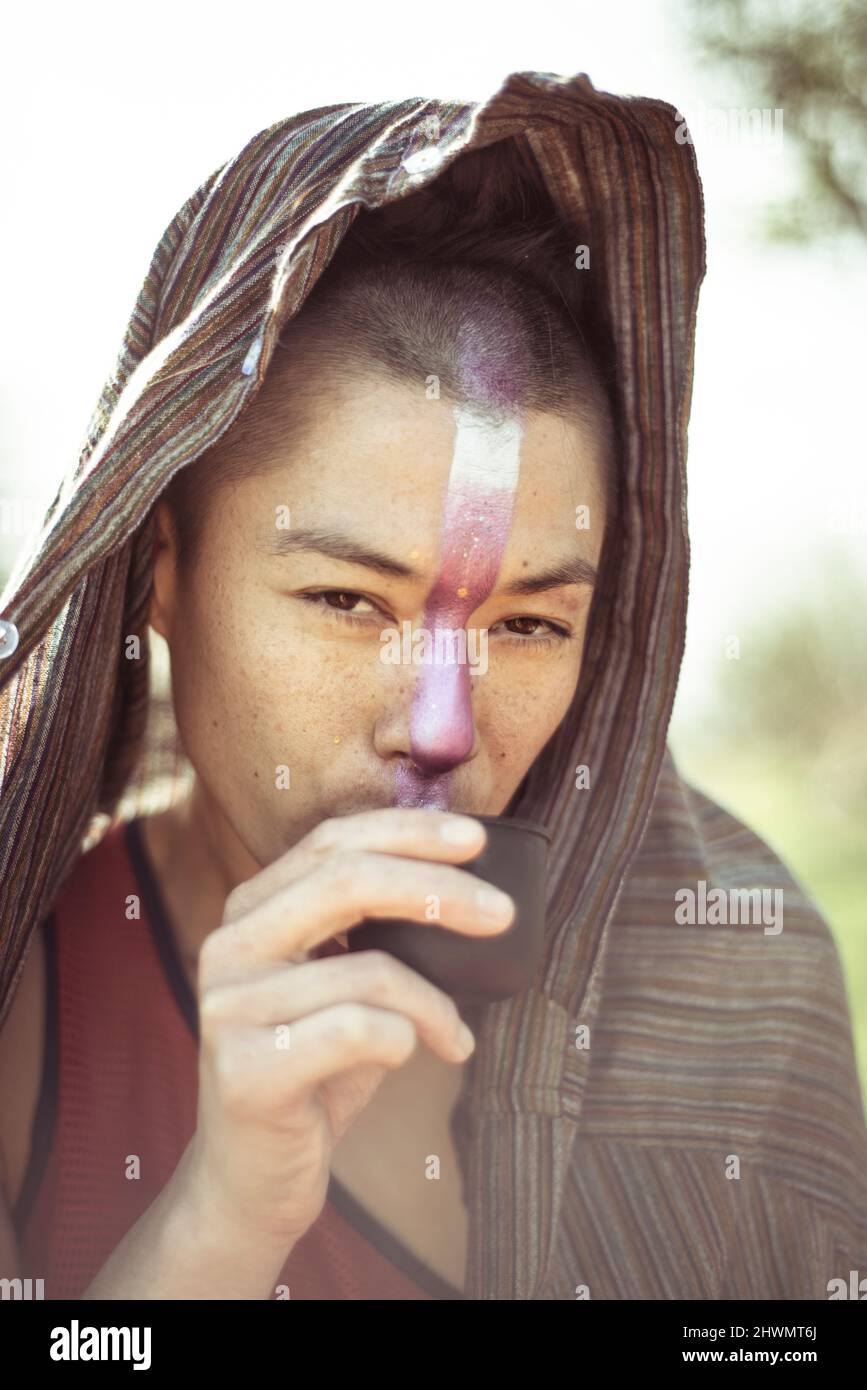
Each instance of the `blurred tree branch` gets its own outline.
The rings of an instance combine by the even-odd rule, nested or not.
[[[828,0],[820,5],[800,0],[690,0],[689,39],[700,62],[734,77],[748,95],[748,106],[782,110],[786,136],[796,141],[801,155],[803,186],[799,196],[773,209],[765,221],[766,234],[778,241],[802,241],[854,231],[867,239],[867,7],[862,0]]]
[[[750,748],[754,757],[765,754],[784,758],[794,772],[813,781],[864,821],[867,804],[867,638],[864,615],[867,610],[867,584],[846,554],[829,547],[807,581],[800,601],[788,597],[784,606],[763,611],[740,636],[741,648],[738,660],[720,660],[714,705],[686,733],[694,746],[716,750]]]

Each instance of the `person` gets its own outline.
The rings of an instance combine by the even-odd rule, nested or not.
[[[483,104],[411,102],[308,112],[261,132],[189,199],[162,238],[74,476],[59,490],[34,553],[4,595],[3,796],[0,1275],[42,1280],[49,1299],[821,1298],[867,1260],[867,1136],[839,958],[822,917],[768,846],[679,775],[665,740],[683,647],[688,564],[684,470],[697,292],[705,268],[701,192],[694,156],[666,103],[599,93],[586,78],[520,73]],[[515,920],[511,897],[485,906],[469,865],[487,837],[478,816],[533,819],[551,832],[544,958],[526,989],[496,1002],[462,1002],[387,950],[352,950],[352,929],[368,917],[407,918],[435,931],[492,939]],[[384,658],[405,624],[414,633],[467,632],[485,660]],[[150,690],[149,652],[165,646],[170,696]]]

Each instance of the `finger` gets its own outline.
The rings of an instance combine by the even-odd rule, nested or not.
[[[256,970],[264,964],[286,960],[310,950],[337,933],[371,917],[407,919],[435,929],[442,927],[472,936],[487,936],[506,929],[514,921],[515,901],[465,870],[448,865],[389,856],[387,863],[381,854],[356,851],[333,857],[300,880],[279,891],[239,921],[223,925],[208,936],[200,954],[200,969],[206,983],[228,970]],[[504,911],[495,906],[504,900]]]
[[[459,863],[482,852],[487,836],[485,825],[471,817],[433,810],[388,807],[324,820],[274,862],[234,889],[227,899],[222,920],[226,923],[237,920],[271,897],[275,891],[304,876],[331,854],[365,849],[382,853]],[[462,842],[445,837],[457,828],[471,836]]]
[[[234,1039],[228,1056],[224,1055],[220,1067],[222,1085],[235,1107],[257,1116],[299,1103],[330,1078],[361,1066],[379,1066],[392,1070],[404,1064],[415,1051],[417,1036],[412,1021],[403,1014],[352,1001],[330,1007],[293,1022],[287,1037],[272,1029],[246,1029]]]
[[[461,1039],[465,1027],[453,998],[385,951],[368,950],[292,966],[274,967],[257,978],[217,986],[203,994],[200,1006],[200,1025],[204,1034],[218,1027],[239,1024],[264,1027],[295,1026],[296,1021],[323,1009],[355,1001],[405,1014],[411,1019],[422,1042],[450,1058],[459,1053],[464,1060],[467,1054]]]

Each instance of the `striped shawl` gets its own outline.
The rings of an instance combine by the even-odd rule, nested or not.
[[[847,1005],[835,943],[815,907],[761,839],[681,779],[665,742],[684,644],[689,561],[685,469],[697,299],[705,265],[702,192],[692,144],[678,142],[676,109],[663,101],[601,93],[587,78],[523,72],[480,104],[426,99],[326,106],[279,122],[255,136],[186,200],[160,240],[77,462],[63,478],[38,536],[4,591],[0,611],[19,639],[0,665],[0,1019],[5,1018],[24,964],[32,927],[48,913],[77,858],[116,821],[159,810],[184,793],[189,773],[146,637],[155,502],[174,474],[221,436],[259,389],[280,330],[322,273],[361,206],[378,207],[423,186],[463,153],[509,139],[537,166],[560,218],[591,252],[593,289],[609,323],[617,358],[616,404],[622,438],[622,546],[595,596],[578,693],[568,715],[527,775],[510,809],[545,822],[552,832],[546,952],[532,989],[474,1012],[478,1043],[453,1120],[469,1214],[468,1298],[827,1298],[827,1280],[867,1272],[867,1142]],[[786,926],[777,936],[754,926],[684,926],[675,921],[675,893],[702,880],[711,888],[783,888]],[[141,659],[127,659],[129,634],[142,637]],[[576,766],[591,768],[591,787],[576,789]]]

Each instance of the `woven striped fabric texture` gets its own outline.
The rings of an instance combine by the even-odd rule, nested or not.
[[[78,856],[117,821],[159,810],[183,794],[190,775],[146,636],[155,502],[172,477],[222,435],[259,390],[282,326],[299,309],[356,216],[425,186],[461,155],[503,142],[537,166],[558,215],[592,257],[591,293],[607,320],[617,355],[616,405],[622,442],[621,546],[599,578],[575,703],[514,797],[510,812],[542,821],[552,832],[545,955],[531,990],[476,1011],[477,1045],[455,1121],[470,1219],[468,1298],[827,1298],[827,1281],[867,1267],[867,1138],[840,962],[826,923],[784,866],[754,833],[683,781],[665,742],[684,646],[689,560],[686,508],[686,459],[697,303],[705,266],[704,205],[693,145],[677,140],[677,109],[665,101],[600,92],[588,77],[517,72],[481,103],[427,99],[325,106],[263,129],[191,195],[161,237],[76,465],[64,476],[41,530],[1,596],[0,616],[17,630],[17,645],[0,663],[0,1022],[7,1015],[34,925],[47,914]],[[750,926],[682,926],[675,921],[675,893],[703,881],[709,889],[782,888],[786,928],[776,936]],[[129,635],[142,637],[140,660],[125,657]],[[576,787],[576,767],[591,769],[591,786]]]

